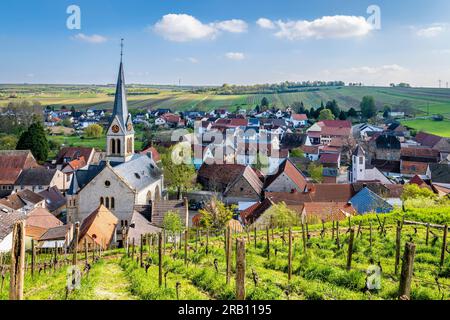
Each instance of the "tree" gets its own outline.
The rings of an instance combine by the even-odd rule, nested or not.
[[[0,150],[15,150],[17,145],[18,140],[16,136],[12,135],[6,135],[0,137]]]
[[[271,206],[266,212],[265,212],[261,218],[261,223],[266,226],[277,227],[281,227],[281,228],[294,226],[298,224],[299,222],[298,214],[294,211],[287,207],[287,205],[283,202]]]
[[[30,126],[20,137],[16,147],[17,150],[30,150],[35,158],[39,161],[42,162],[46,161],[48,156],[49,150],[49,144],[45,132],[45,130],[41,123],[37,121],[30,125]]]
[[[334,120],[335,118],[332,112],[328,109],[321,110],[318,118],[318,120]]]
[[[304,151],[302,149],[298,148],[294,149],[290,152],[290,157],[297,158],[304,158],[305,156]]]
[[[71,127],[72,125],[72,123],[69,118],[65,118],[62,122],[62,124],[61,122],[62,126],[67,127]]]
[[[375,116],[377,111],[375,101],[373,97],[371,96],[364,96],[360,105],[362,116],[367,119],[373,118]]]
[[[308,167],[308,171],[311,178],[315,181],[319,183],[321,183],[323,180],[323,166],[321,165],[319,165],[313,162]]]
[[[326,105],[326,109],[330,109],[333,114],[335,118],[339,117],[340,113],[340,109],[336,101],[337,100],[331,100],[333,101],[328,101]]]
[[[402,201],[404,201],[412,199],[424,198],[433,200],[437,199],[437,195],[431,190],[427,188],[422,188],[415,184],[407,184],[404,188],[403,192],[401,196]]]
[[[339,120],[347,120],[347,115],[345,111],[341,110],[339,116]]]
[[[174,240],[176,235],[183,230],[183,223],[180,216],[177,212],[172,211],[168,211],[164,216],[162,224],[162,227],[168,232],[169,236],[172,236]]]
[[[30,125],[34,122],[43,120],[42,111],[42,105],[37,101],[32,102],[24,100],[25,101],[12,102],[8,103],[6,107],[2,109],[2,113],[0,116],[0,131],[8,134],[12,134],[19,135],[23,132],[27,130]]]
[[[180,200],[182,189],[186,190],[194,184],[194,180],[196,176],[195,166],[191,163],[188,164],[184,162],[178,163],[180,161],[174,161],[176,157],[181,156],[185,157],[188,154],[183,154],[191,150],[187,150],[180,148],[183,145],[179,144],[169,148],[168,152],[161,155],[163,165],[164,177],[167,184],[177,190],[177,196]]]
[[[306,111],[303,102],[294,102],[291,107],[292,107],[293,111],[298,114],[305,114],[307,110]]]
[[[263,97],[261,101],[261,110],[264,111],[268,109],[269,107],[269,102],[267,98],[265,97]]]
[[[200,224],[209,230],[218,231],[223,230],[226,226],[228,222],[232,219],[233,215],[233,207],[228,207],[222,202],[215,197],[214,196],[206,206],[198,212],[201,214]]]
[[[390,106],[386,105],[385,104],[383,111],[383,118],[388,119],[390,116],[391,109]]]
[[[356,118],[357,116],[357,111],[352,107],[348,110],[347,115],[348,117],[352,118]]]
[[[91,124],[93,125],[89,125],[84,131],[85,136],[88,138],[99,138],[102,136],[103,132],[103,127],[97,124]]]

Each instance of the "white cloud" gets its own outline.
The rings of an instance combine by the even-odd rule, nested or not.
[[[327,16],[311,21],[304,20],[292,21],[284,21],[280,20],[273,22],[267,19],[262,20],[258,20],[260,27],[265,28],[272,26],[276,27],[279,30],[274,34],[280,38],[285,38],[291,40],[295,40],[311,38],[321,39],[326,38],[340,38],[359,37],[367,35],[369,32],[373,30],[373,26],[363,17],[337,15],[335,16]]]
[[[242,20],[234,19],[205,24],[193,16],[185,14],[166,14],[152,28],[156,33],[168,40],[178,42],[184,42],[205,39],[214,39],[221,31],[233,33],[239,33],[246,32],[248,27],[246,22]]]
[[[242,33],[247,31],[248,26],[246,22],[242,20],[236,19],[231,19],[233,20],[228,20],[219,22],[212,24],[214,27],[220,30],[229,32],[234,33]]]
[[[348,73],[359,74],[373,75],[389,73],[402,72],[407,71],[407,69],[403,67],[396,64],[391,64],[393,65],[386,65],[375,67],[365,66],[359,67],[355,67],[348,69]]]
[[[194,64],[200,63],[199,62],[199,60],[198,59],[193,57],[189,57],[188,60],[190,62]]]
[[[276,27],[276,25],[270,20],[266,18],[261,18],[256,21],[257,25],[264,29],[275,29]]]
[[[231,60],[237,60],[235,61],[243,60],[245,59],[245,55],[243,53],[239,52],[229,52],[225,54],[226,58],[230,59]]]
[[[175,61],[178,62],[189,62],[193,64],[198,64],[200,62],[197,58],[193,57],[190,57],[186,58],[175,58]]]
[[[91,35],[86,35],[82,33],[79,33],[73,37],[74,39],[89,43],[96,44],[103,43],[107,41],[107,38],[103,36],[95,34]]]
[[[431,38],[436,37],[446,30],[445,29],[444,26],[440,25],[434,25],[436,26],[432,26],[424,28],[417,30],[416,35],[420,37],[427,38]]]

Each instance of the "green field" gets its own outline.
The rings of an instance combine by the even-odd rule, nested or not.
[[[422,131],[441,136],[450,138],[450,121],[441,121],[441,122],[430,120],[410,120],[406,121],[402,121],[402,124],[408,126],[406,127],[412,128],[418,131]]]

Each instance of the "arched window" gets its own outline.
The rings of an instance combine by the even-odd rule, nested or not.
[[[100,204],[103,205],[104,205],[104,199],[102,196],[100,199]]]
[[[127,141],[127,153],[130,153],[128,154],[132,153],[132,138],[128,138]]]
[[[160,200],[161,198],[161,194],[160,189],[158,184],[155,189],[155,200]]]
[[[121,150],[122,150],[121,147],[121,143],[120,139],[117,139],[116,142],[116,152],[117,150],[116,154],[120,154],[122,153]]]
[[[114,154],[116,153],[116,150],[115,139],[111,139],[110,144],[111,142],[111,152],[109,153]]]
[[[111,199],[111,209],[115,209],[115,199],[113,196]]]
[[[152,200],[152,192],[150,191],[148,191],[146,198],[148,204],[151,204]]]
[[[105,203],[106,208],[108,208],[109,210],[110,206],[110,202],[108,197],[106,197],[106,203],[105,201],[106,205]]]

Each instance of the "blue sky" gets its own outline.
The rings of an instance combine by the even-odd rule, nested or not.
[[[176,84],[180,78],[183,84],[204,85],[269,83],[285,81],[322,80],[342,80],[346,82],[362,82],[367,85],[387,85],[392,82],[405,81],[417,86],[437,86],[440,78],[444,86],[450,79],[450,0],[421,1],[329,0],[304,1],[300,0],[226,0],[131,0],[127,1],[107,0],[2,0],[0,14],[0,83],[66,83],[101,84],[114,82],[118,68],[120,38],[125,38],[125,68],[127,83]],[[65,24],[69,16],[66,12],[68,5],[78,5],[81,11],[81,30],[69,30]],[[369,5],[377,5],[381,11],[381,29],[377,30],[367,21]]]

